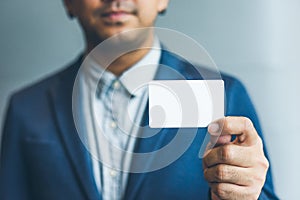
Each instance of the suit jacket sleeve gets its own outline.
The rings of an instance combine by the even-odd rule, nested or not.
[[[269,161],[269,158],[261,127],[259,121],[257,114],[249,96],[245,88],[241,82],[236,79],[226,80],[224,77],[226,92],[226,101],[227,106],[226,115],[229,116],[243,116],[247,117],[251,119],[260,137],[262,138],[264,147],[264,153]],[[263,200],[278,199],[275,194],[274,189],[271,171],[271,166],[267,173],[266,180],[259,198],[259,200]]]
[[[0,199],[6,200],[7,199],[29,199],[27,192],[28,192],[28,184],[26,184],[26,174],[24,171],[24,165],[26,164],[22,158],[22,152],[20,151],[21,141],[19,135],[21,128],[16,115],[13,97],[9,104],[7,111],[6,118],[3,129],[2,136],[1,154],[0,161]]]

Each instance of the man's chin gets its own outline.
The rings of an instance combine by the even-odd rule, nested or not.
[[[132,49],[136,49],[142,47],[150,38],[153,33],[151,29],[147,28],[143,29],[143,28],[130,27],[126,27],[122,26],[124,27],[115,27],[109,30],[105,33],[105,40],[101,40],[104,42],[107,42],[113,46],[117,45],[119,47],[117,48],[122,48],[122,45],[125,45],[127,49],[128,48],[128,44]]]
[[[153,30],[148,28],[143,29],[139,28],[132,28],[128,29],[123,29],[116,32],[107,32],[103,35],[103,31],[101,36],[106,36],[108,38],[96,44],[95,41],[101,37],[96,38],[90,47],[89,52],[91,52],[93,57],[100,63],[104,66],[108,63],[121,56],[127,53],[135,51],[141,49],[148,49],[152,47],[153,37]]]

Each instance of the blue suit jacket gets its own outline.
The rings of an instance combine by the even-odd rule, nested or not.
[[[72,90],[74,81],[81,62],[81,58],[64,70],[44,80],[13,95],[9,103],[3,132],[0,171],[0,200],[51,199],[55,200],[64,199],[101,199],[101,195],[97,191],[91,168],[90,156],[79,138],[75,128],[72,116]],[[165,168],[152,172],[130,174],[124,199],[209,199],[209,187],[203,176],[202,160],[197,156],[207,130],[203,128],[198,130],[194,140],[185,153],[177,160]],[[245,89],[239,81],[223,74],[221,78],[225,81],[226,101],[226,115],[237,116],[247,116],[252,120],[259,134],[263,138],[257,116],[250,99]],[[216,74],[204,69],[199,76],[193,66],[181,59],[163,51],[161,63],[174,69],[184,75],[186,79],[201,79],[204,73],[206,79],[216,79]],[[135,152],[152,152],[169,143],[177,133],[177,129],[163,129],[159,134],[147,139],[138,139]],[[266,181],[259,199],[276,199],[273,188],[271,174],[269,169]],[[177,79],[167,71],[160,69],[155,78],[159,79]],[[146,108],[143,122],[147,123],[148,110]]]

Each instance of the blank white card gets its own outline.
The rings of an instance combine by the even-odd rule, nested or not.
[[[149,83],[149,126],[152,128],[184,128],[207,127],[211,122],[220,118],[224,117],[224,84],[223,80],[168,80],[164,81],[153,81]]]

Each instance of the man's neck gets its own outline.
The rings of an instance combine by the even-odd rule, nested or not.
[[[121,74],[132,66],[139,61],[148,53],[150,49],[148,48],[146,49],[136,50],[132,52],[126,54],[120,57],[113,62],[107,69],[108,70],[117,76],[120,76]]]
[[[136,50],[126,53],[116,58],[106,69],[107,70],[113,73],[114,75],[119,76],[125,71],[139,61],[150,51],[154,41],[154,37],[153,36],[148,38],[137,48],[135,48]],[[87,56],[95,47],[95,45],[94,45],[87,43],[87,47],[86,54]],[[97,59],[101,67],[104,64],[100,62],[102,61]],[[102,53],[102,55],[107,54],[109,53],[105,52]],[[98,54],[97,57],[103,57]]]

